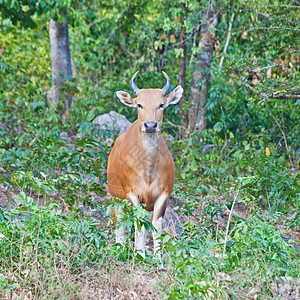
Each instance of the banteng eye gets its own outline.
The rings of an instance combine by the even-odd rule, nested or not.
[[[163,108],[164,106],[163,102],[162,104],[160,104],[159,108]]]
[[[137,108],[143,108],[143,106],[141,104],[137,104]]]

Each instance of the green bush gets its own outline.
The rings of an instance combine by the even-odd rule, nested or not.
[[[31,282],[35,288],[39,286],[38,281],[45,283],[44,287],[48,286],[50,290],[54,286],[59,283],[59,279],[52,275],[61,270],[66,269],[70,272],[77,272],[79,268],[84,268],[103,261],[103,249],[106,245],[106,234],[101,230],[97,230],[98,222],[91,218],[80,219],[77,214],[68,213],[63,215],[59,206],[52,201],[43,207],[39,207],[33,200],[22,192],[19,196],[19,200],[23,202],[22,206],[8,210],[0,209],[0,267],[2,272],[0,281],[2,291],[18,290],[20,288],[30,289],[30,285],[25,284]],[[37,295],[44,296],[43,290],[32,290]],[[10,273],[14,273],[13,277],[4,275]]]

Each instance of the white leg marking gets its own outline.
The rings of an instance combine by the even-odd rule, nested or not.
[[[154,230],[153,233],[152,232],[154,243],[154,255],[157,254],[159,255],[157,256],[161,256],[161,254],[159,251],[159,247],[160,237],[163,232],[163,219],[161,210],[162,210],[164,205],[167,200],[167,195],[165,194],[163,194],[159,196],[155,203],[154,208],[152,219],[152,223],[155,228],[156,228],[156,233]]]
[[[161,217],[154,222],[153,221],[153,226],[155,227],[157,231],[153,231],[152,236],[153,234],[154,248],[154,255],[158,254],[158,256],[161,256],[161,254],[159,250],[160,244],[159,246],[160,241],[160,237],[163,232],[163,226],[162,228],[163,218]]]
[[[116,235],[116,243],[124,244],[126,240],[126,235],[125,228],[123,227],[118,226],[115,231]],[[124,209],[121,207],[119,207],[118,212],[115,212],[118,220],[122,220],[123,219]]]
[[[138,206],[140,203],[139,198],[138,200],[137,196],[132,193],[129,193],[128,196],[128,201],[129,199],[134,206]]]
[[[144,258],[145,258],[145,246],[146,236],[147,232],[144,226],[142,226],[141,231],[138,230],[137,225],[135,222],[135,248],[140,255]]]
[[[136,222],[135,223],[135,248],[140,255],[144,258],[145,258],[145,244],[147,232],[144,226],[142,226],[141,231],[138,230]],[[131,201],[134,206],[138,206],[140,203],[139,199],[133,194],[131,193],[127,195],[130,201]]]

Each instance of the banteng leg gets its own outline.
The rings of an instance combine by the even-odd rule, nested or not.
[[[157,254],[161,257],[161,253],[159,251],[159,247],[160,237],[163,232],[163,219],[167,205],[168,200],[168,196],[165,194],[161,194],[158,198],[155,203],[154,208],[152,219],[152,223],[156,230],[156,233],[154,230],[152,234],[153,235],[154,247],[154,255]]]
[[[122,219],[123,217],[124,211],[125,210],[121,207],[120,206],[117,212],[115,212],[113,206],[112,208],[112,213],[115,226],[116,239],[116,243],[124,244],[126,240],[126,234],[125,229],[126,228],[117,226],[117,221]]]
[[[136,220],[135,223],[135,248],[138,253],[144,258],[145,258],[145,244],[147,232],[144,226],[142,226],[141,231],[139,231],[137,225]],[[140,203],[139,199],[134,195],[129,193],[128,198],[134,206],[138,206]]]

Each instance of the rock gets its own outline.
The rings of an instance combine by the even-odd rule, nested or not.
[[[178,206],[183,204],[184,202],[185,201],[181,201],[183,200],[174,193],[170,196],[168,204],[168,208],[169,207],[173,208],[175,211],[178,207]]]
[[[177,235],[181,235],[182,231],[179,227],[179,225],[181,222],[180,217],[172,208],[168,206],[166,211],[163,223],[163,228],[166,233],[168,233],[173,236]]]
[[[165,134],[167,135],[163,138],[168,142],[173,143],[175,139],[174,138],[171,134]]]
[[[93,124],[98,124],[100,129],[103,130],[114,131],[121,134],[127,132],[127,130],[131,127],[132,123],[126,119],[126,117],[114,111],[112,111],[106,114],[100,115],[93,120]]]
[[[102,141],[101,140],[102,144],[106,145],[110,147],[112,147],[114,143],[114,141],[113,137],[110,137],[106,138],[106,139]]]
[[[84,212],[85,216],[90,216],[94,218],[95,219],[99,220],[103,220],[105,218],[105,214],[104,216],[103,213],[98,210],[99,209],[92,208],[89,206],[79,206],[80,209]]]
[[[157,278],[156,277],[150,280],[149,281],[150,284],[154,286],[155,286],[157,282]]]
[[[60,139],[65,140],[70,140],[69,136],[67,132],[61,132],[60,135]]]
[[[300,283],[300,278],[284,277],[277,277],[271,284],[271,289],[275,294],[279,296],[278,298],[281,299],[288,299],[295,300],[300,299],[300,287],[299,289]]]
[[[209,154],[215,147],[215,145],[211,144],[207,144],[203,146],[203,153],[202,151],[201,156]]]

